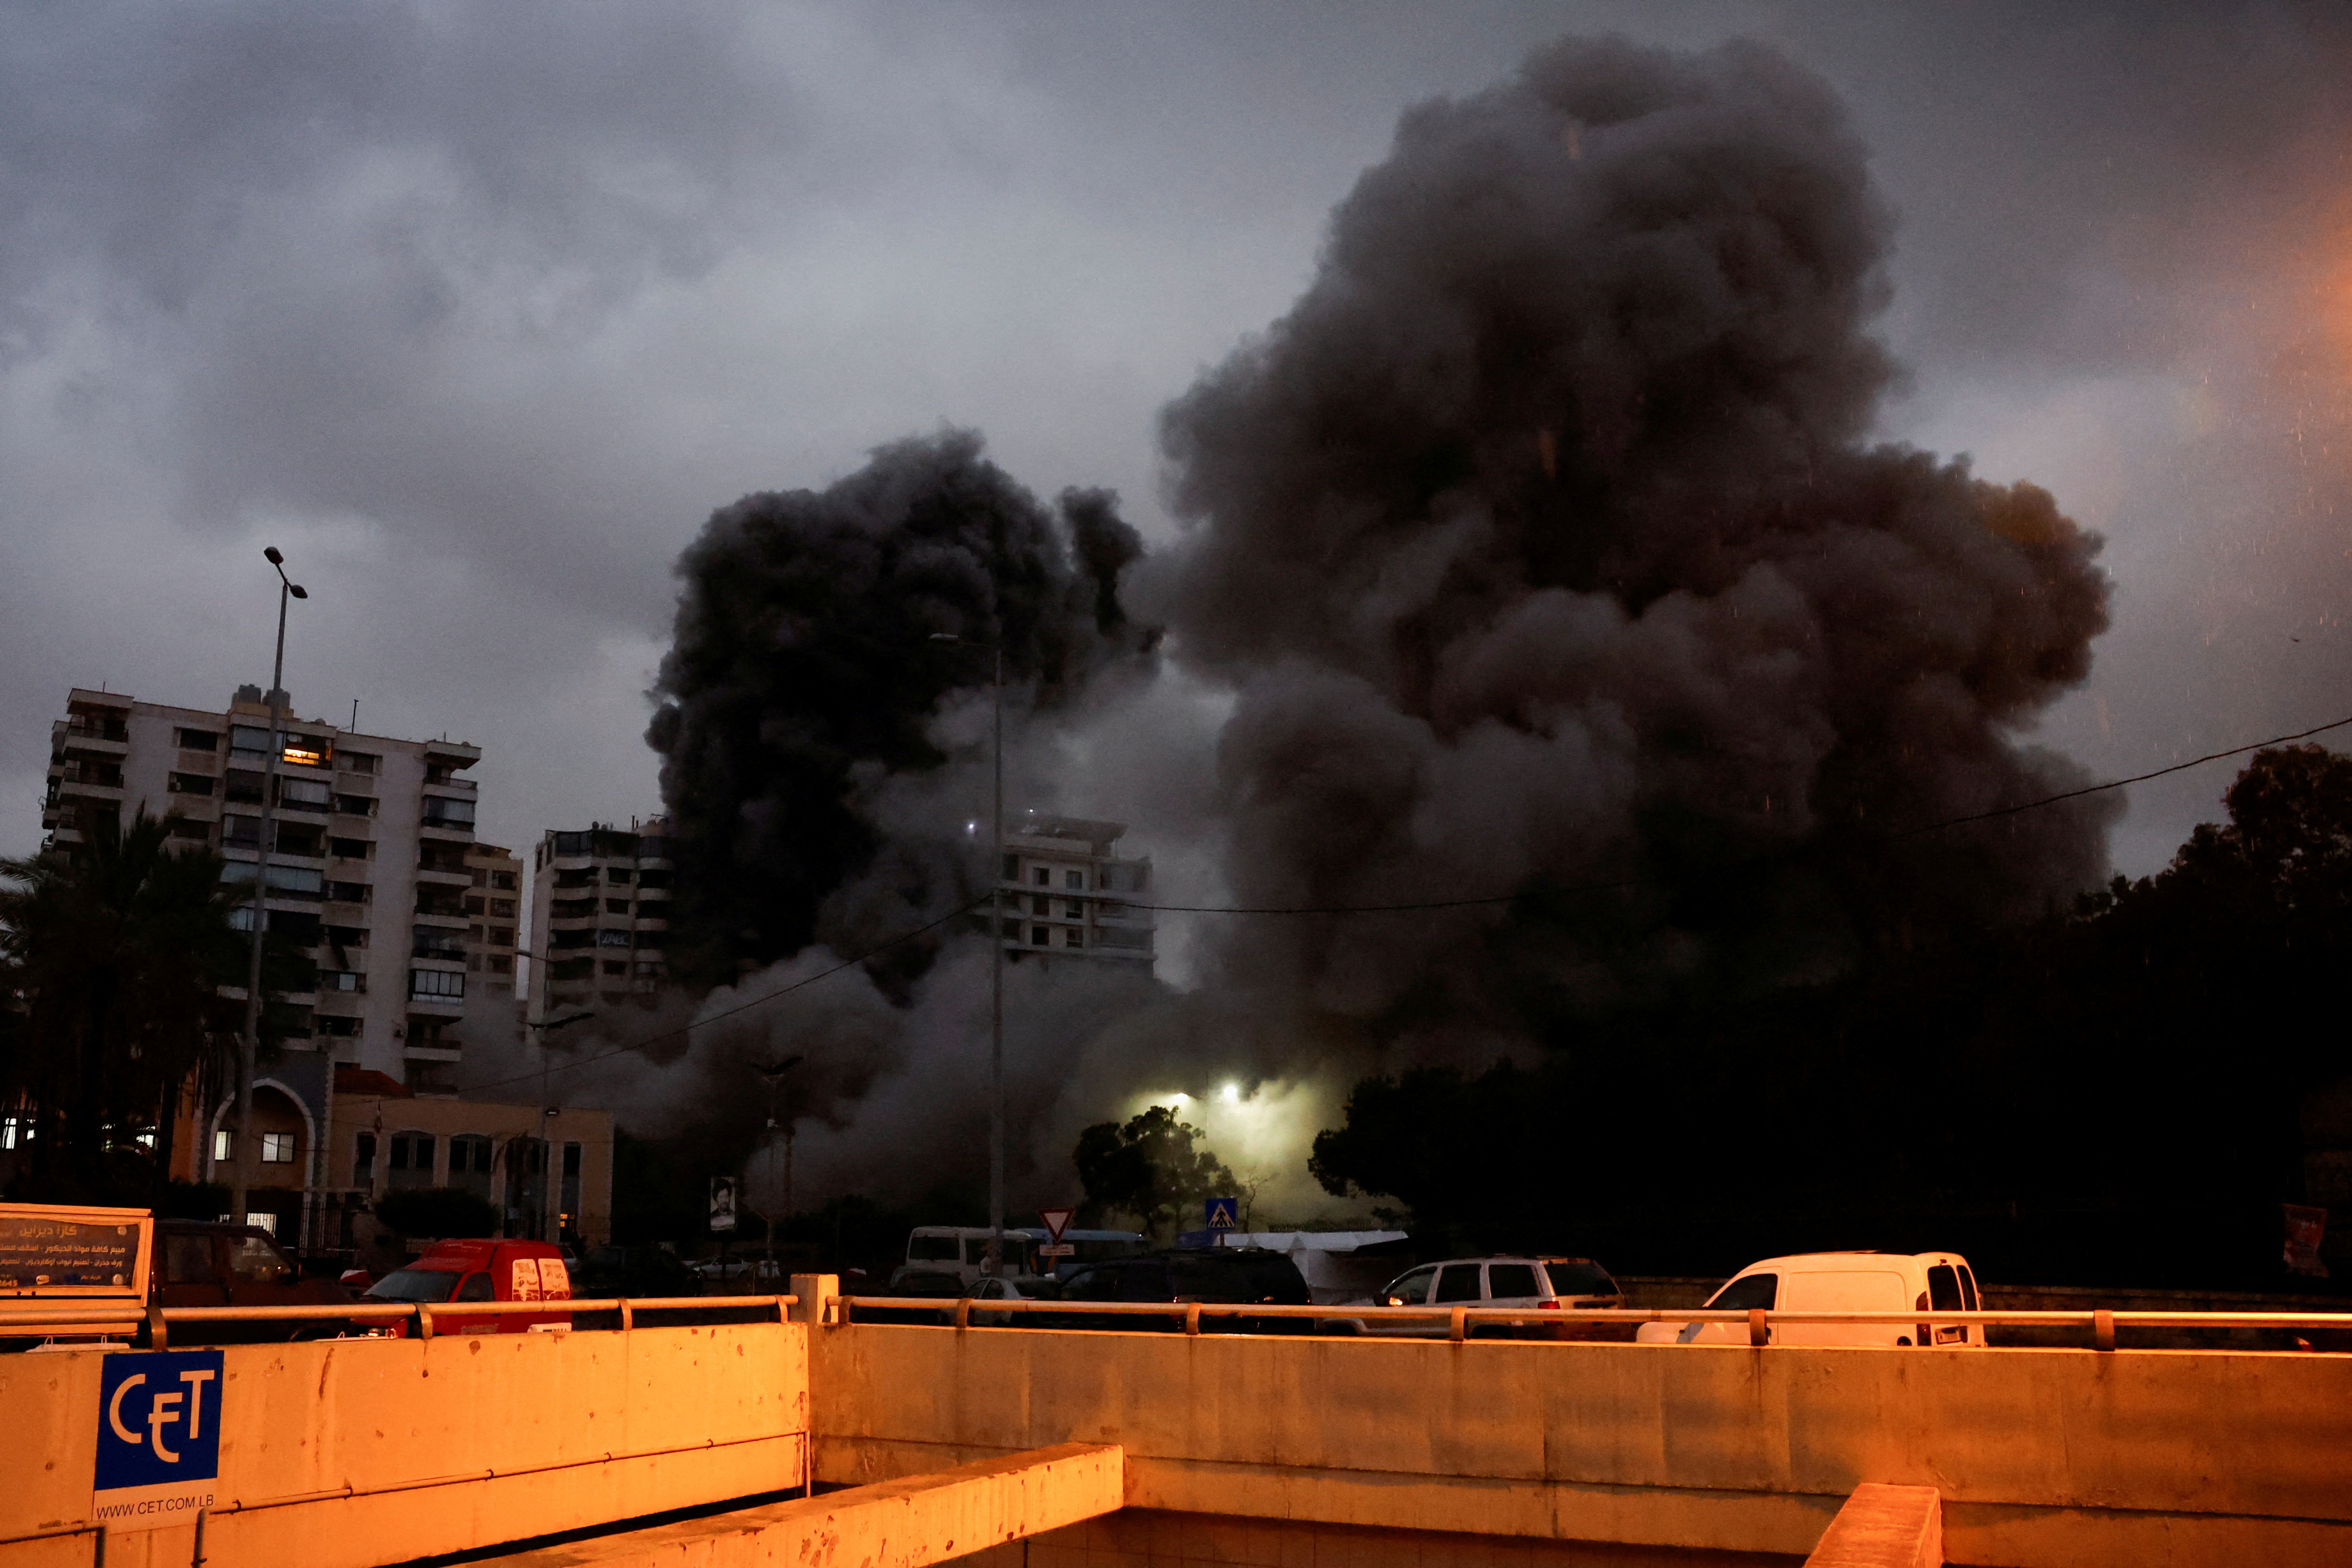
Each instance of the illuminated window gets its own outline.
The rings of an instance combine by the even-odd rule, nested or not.
[[[295,1136],[290,1134],[267,1133],[260,1135],[262,1164],[292,1164],[295,1158]]]
[[[232,1133],[225,1129],[215,1131],[213,1141],[213,1159],[216,1162],[226,1161],[232,1158]]]

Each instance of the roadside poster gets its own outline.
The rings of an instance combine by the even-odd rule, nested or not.
[[[738,1182],[736,1178],[723,1176],[711,1177],[709,1217],[709,1229],[714,1232],[732,1232],[737,1227]]]
[[[211,1506],[217,1479],[223,1389],[223,1352],[218,1350],[115,1354],[105,1356],[101,1369],[92,1518],[115,1534],[142,1531],[193,1521],[198,1510]]]
[[[2289,1272],[2322,1278],[2328,1277],[2329,1271],[2320,1256],[2328,1211],[2322,1207],[2288,1204],[2283,1205],[2284,1222],[2284,1263]]]

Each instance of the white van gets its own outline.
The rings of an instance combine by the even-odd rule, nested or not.
[[[1782,1345],[1982,1346],[1987,1343],[1983,1325],[1934,1322],[1934,1312],[1980,1311],[1977,1284],[1965,1258],[1946,1253],[1907,1255],[1864,1251],[1809,1254],[1764,1260],[1741,1270],[1706,1303],[1706,1309],[1722,1311],[1917,1312],[1917,1320],[1893,1323],[1774,1323],[1768,1329],[1771,1343]],[[1641,1325],[1635,1339],[1643,1343],[1749,1343],[1745,1322],[1661,1322]]]
[[[992,1230],[986,1227],[924,1226],[911,1229],[904,1260],[908,1270],[957,1274],[968,1287],[982,1279]],[[1006,1228],[1003,1241],[1003,1273],[1013,1276],[1034,1275],[1036,1239],[1024,1230]]]

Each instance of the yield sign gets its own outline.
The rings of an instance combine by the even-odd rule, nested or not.
[[[1053,1207],[1038,1209],[1040,1218],[1048,1232],[1051,1243],[1058,1245],[1076,1213],[1075,1207]]]

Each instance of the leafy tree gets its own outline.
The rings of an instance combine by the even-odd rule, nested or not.
[[[423,1187],[394,1190],[383,1195],[374,1205],[374,1216],[383,1226],[404,1237],[431,1239],[490,1237],[498,1230],[499,1216],[496,1207],[485,1197],[464,1188]]]
[[[1,863],[0,921],[0,1095],[26,1105],[34,1126],[24,1196],[52,1200],[155,1201],[164,1194],[177,1098],[199,1069],[220,1069],[234,1048],[238,1005],[220,998],[223,984],[242,984],[245,943],[229,924],[240,894],[221,885],[221,857],[173,836],[173,817],[152,819],[142,810],[125,828],[111,815],[83,814],[79,844]],[[154,1132],[153,1154],[131,1160],[144,1174],[127,1176],[124,1163],[142,1128]]]
[[[1153,1105],[1124,1124],[1102,1123],[1085,1128],[1075,1148],[1074,1160],[1090,1207],[1134,1215],[1144,1230],[1165,1237],[1179,1229],[1187,1210],[1197,1211],[1208,1197],[1233,1194],[1237,1183],[1232,1172],[1211,1152],[1194,1147],[1200,1130],[1179,1121],[1171,1107]]]

